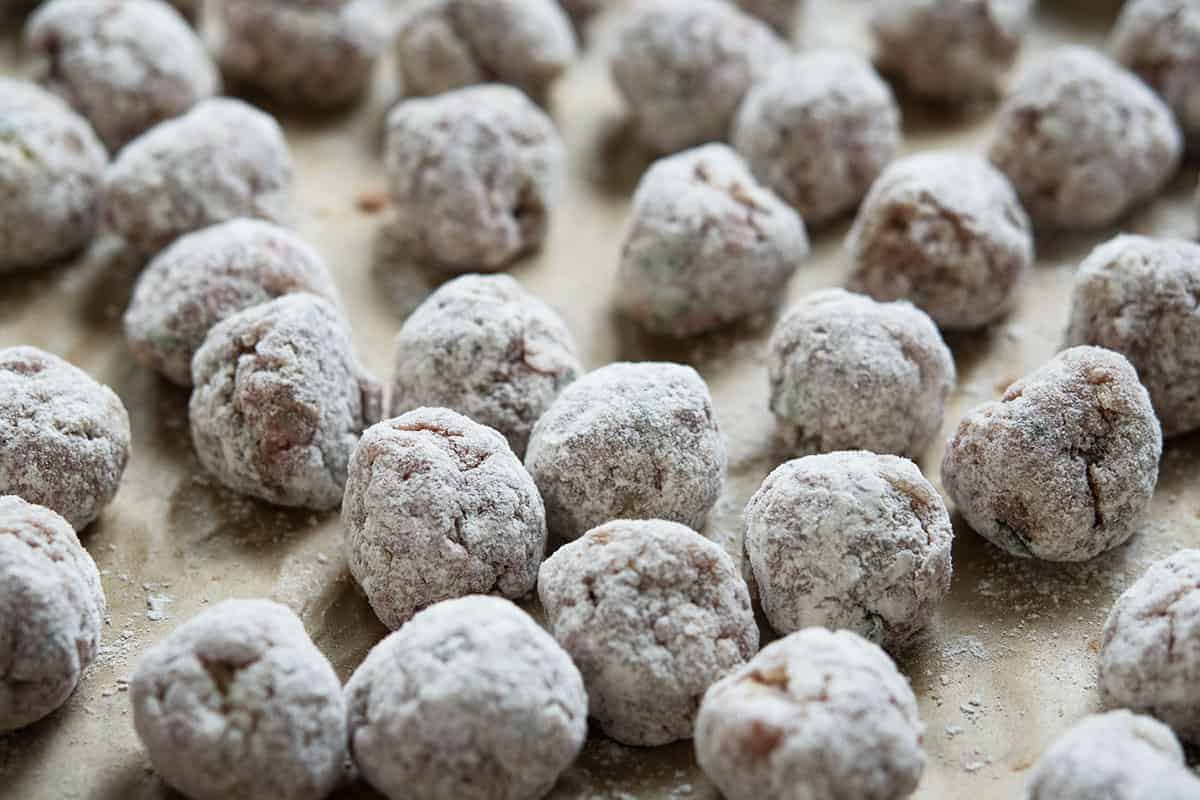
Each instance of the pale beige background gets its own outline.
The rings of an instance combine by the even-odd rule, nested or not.
[[[124,684],[143,650],[207,604],[231,596],[270,596],[291,604],[344,678],[384,632],[345,573],[337,517],[274,509],[226,492],[203,476],[189,446],[185,394],[132,364],[118,325],[132,279],[128,272],[85,258],[46,273],[0,279],[0,347],[26,342],[59,353],[114,387],[131,411],[135,452],[116,502],[82,538],[102,569],[110,607],[103,655],[64,709],[38,724],[0,740],[0,798],[138,800],[171,796],[156,778],[132,730]],[[1168,442],[1152,519],[1131,544],[1092,562],[1075,566],[1038,565],[1004,556],[957,522],[954,588],[928,643],[902,662],[921,701],[929,763],[917,798],[990,800],[1017,797],[1028,768],[1053,737],[1096,705],[1094,678],[1098,632],[1113,598],[1152,561],[1183,546],[1200,546],[1200,492],[1196,491],[1200,435]],[[608,309],[626,202],[645,161],[623,131],[621,107],[607,79],[603,56],[613,26],[605,19],[595,30],[587,56],[556,89],[551,108],[571,148],[570,179],[543,256],[512,271],[519,280],[564,313],[591,368],[618,359],[672,358],[696,365],[711,384],[731,455],[730,481],[706,532],[740,553],[740,509],[766,473],[785,457],[773,448],[762,363],[763,324],[679,344],[648,338],[622,324]],[[378,126],[396,91],[385,69],[369,105],[342,119],[283,119],[295,155],[297,226],[328,258],[350,310],[362,359],[384,379],[389,373],[391,340],[404,316],[427,293],[431,278],[410,269],[377,266],[377,232],[384,218],[357,210],[360,195],[381,191]],[[990,332],[951,340],[962,379],[946,418],[947,433],[967,406],[997,396],[1007,383],[1055,353],[1064,327],[1072,269],[1089,248],[1116,231],[1039,239],[1039,263],[1024,288],[1019,312]],[[556,791],[555,798],[712,798],[715,794],[692,763],[689,742],[649,751],[621,747],[596,736]],[[1025,58],[1060,41],[1101,42],[1118,3],[1044,1]],[[950,146],[979,150],[988,132],[990,109],[956,118],[905,105],[908,149]],[[865,50],[862,0],[812,0],[802,44],[844,44]],[[1124,230],[1194,237],[1196,231],[1191,202],[1196,168],[1187,167],[1166,197],[1124,222]],[[790,297],[842,282],[844,224],[815,234],[815,253],[799,270]],[[922,463],[937,482],[941,444]],[[339,792],[339,798],[375,797],[357,784]],[[14,71],[16,44],[5,39],[5,66]],[[166,619],[148,619],[150,600],[165,608]]]

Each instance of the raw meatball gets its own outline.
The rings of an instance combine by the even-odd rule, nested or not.
[[[727,139],[736,111],[748,89],[766,76],[770,67],[787,56],[787,46],[763,23],[744,14],[730,4],[716,0],[662,0],[638,10],[621,31],[611,58],[612,77],[635,119],[641,140],[659,152],[669,153],[697,145]]]
[[[927,313],[944,330],[967,330],[981,328],[1003,317],[1013,307],[1018,287],[1033,262],[1034,246],[1030,222],[1007,178],[984,159],[971,155],[947,152],[932,152],[907,157],[890,165],[871,188],[850,233],[847,246],[852,269],[848,287],[883,301],[907,299]]]
[[[420,613],[373,649],[346,686],[351,751],[367,782],[393,800],[535,800],[544,796],[581,751],[587,732],[587,699],[580,673],[563,649],[523,611],[501,598],[475,596],[442,602]]]
[[[422,408],[375,425],[365,432],[351,460],[342,513],[349,567],[381,621],[394,631],[421,609],[446,599],[472,594],[493,592],[516,599],[534,590],[547,536],[544,504],[531,478],[499,433],[448,409]]]
[[[867,61],[851,51],[815,51],[780,62],[748,92],[734,122],[732,141],[758,178],[796,208],[809,225],[822,225],[855,208],[886,164],[895,157],[902,140],[900,112],[892,93]]]
[[[444,284],[407,318],[396,340],[391,411],[393,417],[423,406],[448,407],[503,434],[516,455],[523,458],[533,426],[566,385],[583,373],[571,334],[559,314],[506,275],[466,275]]]
[[[133,250],[147,257],[155,255],[181,235],[233,218],[252,217],[277,222],[286,222],[291,178],[290,154],[281,129],[272,117],[239,100],[219,98],[202,101],[182,117],[162,122],[125,147],[105,175],[103,216],[107,228],[122,237]]]
[[[1189,241],[1121,235],[1094,250],[1082,264],[1075,277],[1070,324],[1067,335],[1068,345],[1091,344],[1118,351],[1128,358],[1148,390],[1165,435],[1170,436],[1200,428],[1200,398],[1195,390],[1200,381],[1200,318],[1195,311],[1200,292],[1200,246]]]
[[[691,737],[700,698],[710,685],[752,657],[758,648],[759,634],[751,609],[748,589],[733,561],[721,547],[680,524],[659,520],[638,521],[616,520],[589,531],[584,537],[562,547],[543,564],[537,586],[551,632],[579,667],[587,687],[591,713],[608,736],[628,745],[653,746]]]
[[[922,742],[923,729],[915,698],[907,681],[884,651],[850,632],[809,628],[768,645],[752,661],[711,688],[703,698],[694,732],[697,763],[729,800],[900,800],[915,792],[925,764]]]
[[[124,318],[124,330],[133,356],[144,366],[157,370],[179,386],[191,386],[191,359],[214,324],[237,312],[292,292],[308,292],[338,303],[338,292],[321,256],[297,235],[274,224],[256,220],[238,219],[183,236],[154,259],[140,276]]]
[[[771,409],[779,421],[785,438],[798,450],[822,452],[857,449],[915,457],[923,454],[941,428],[946,400],[956,380],[953,358],[929,316],[905,302],[879,303],[867,297],[833,289],[812,293],[791,308],[779,322],[768,344],[767,362]]]
[[[898,75],[912,92],[934,100],[955,103],[995,95],[1000,90],[1004,77],[1014,61],[1030,16],[1032,0],[888,0],[874,4],[870,25],[876,47],[876,59],[882,69]]]
[[[1008,387],[1001,400],[984,404],[967,413],[947,447],[941,473],[946,490],[974,530],[1010,554],[1053,561],[1084,561],[1123,543],[1140,528],[1157,480],[1163,438],[1148,395],[1128,361],[1122,355],[1097,347],[1074,347]]]
[[[47,716],[65,703],[98,653],[106,605],[97,567],[66,520],[52,511],[12,496],[0,496],[0,621],[0,734],[16,730]]]
[[[806,0],[736,0],[737,5],[746,13],[759,19],[768,24],[780,34],[785,37],[789,35],[799,14],[800,9]]]
[[[514,85],[536,100],[543,100],[550,87],[576,57],[576,44],[570,20],[555,0],[418,0],[407,12],[398,32],[398,57],[404,90],[411,95],[428,96],[480,83],[496,82]]]
[[[1057,739],[1036,764],[1030,776],[1026,795],[1029,800],[1193,800],[1200,796],[1200,781],[1185,768],[1183,750],[1170,729],[1156,720],[1123,710],[1088,716]]]
[[[34,78],[59,95],[91,121],[102,140],[114,152],[155,124],[183,113],[200,100],[212,96],[218,89],[218,74],[200,38],[174,9],[159,0],[50,0],[29,19],[24,32],[24,47],[32,57]]]
[[[223,73],[230,81],[286,104],[321,109],[341,107],[361,97],[370,83],[378,57],[386,44],[378,0],[222,0],[217,4],[224,31],[217,45],[217,57]]]
[[[1116,59],[1137,74],[1163,97],[1174,113],[1190,149],[1200,148],[1200,7],[1192,0],[1131,0],[1125,3],[1110,39],[1110,47]]]
[[[549,211],[557,198],[565,166],[565,149],[552,120],[518,90],[508,86],[493,84],[458,90],[435,98],[406,100],[389,113],[385,166],[396,208],[395,230],[401,239],[410,241],[413,257],[453,272],[500,271],[522,256],[539,249],[547,233]]]
[[[1009,177],[1035,224],[1049,228],[1095,228],[1115,222],[1132,207],[1157,195],[1179,166],[1183,139],[1169,109],[1143,82],[1105,56],[1088,48],[1070,45],[1042,58],[1021,77],[1014,91],[1001,108],[989,152],[990,159]]]
[[[589,373],[566,388],[533,428],[525,463],[545,501],[550,531],[562,539],[575,539],[588,530],[616,518],[662,518],[700,528],[721,492],[727,464],[726,447],[713,415],[712,400],[705,382],[694,369],[676,363],[615,363]]]
[[[929,623],[950,587],[952,530],[945,504],[914,463],[906,459],[858,451],[810,456],[785,463],[771,473],[747,505],[745,545],[766,617],[777,632],[785,634],[812,626],[850,630],[891,651],[906,649]]]
[[[0,349],[0,494],[13,494],[57,512],[80,531],[93,521],[115,496],[131,452],[131,435],[128,414],[117,395],[81,370],[51,354],[31,347]]]
[[[1099,686],[1102,699],[1108,707],[1122,707],[1152,715],[1173,728],[1179,737],[1193,744],[1200,744],[1200,682],[1196,679],[1200,666],[1200,549],[1180,551],[1152,565],[1116,602],[1104,628],[1100,658]]]
[[[0,77],[0,114],[4,121],[4,147],[0,149],[0,197],[4,197],[0,220],[0,273],[35,267],[70,256],[90,242],[98,217],[99,191],[108,155],[87,121],[70,109],[65,103],[31,83]]]
[[[129,687],[135,727],[157,772],[170,785],[193,800],[321,800],[331,791],[340,776],[346,754],[346,709],[340,683],[329,662],[313,644],[298,617],[286,607],[264,600],[227,600],[201,612],[147,652],[137,668]]]
[[[193,389],[189,409],[192,439],[201,464],[228,488],[275,504],[324,510],[335,508],[341,503],[350,458],[361,432],[381,418],[382,387],[360,367],[353,354],[349,326],[332,304],[311,294],[291,294],[236,313],[214,326],[193,359]]]
[[[659,160],[642,178],[634,197],[631,221],[626,232],[617,277],[617,303],[623,312],[651,332],[681,337],[713,330],[740,318],[772,310],[786,293],[787,283],[809,250],[804,224],[794,211],[757,183],[740,157],[726,145],[712,144]]]

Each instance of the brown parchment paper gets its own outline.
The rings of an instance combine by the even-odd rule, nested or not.
[[[102,655],[65,707],[44,721],[0,739],[0,798],[145,800],[175,796],[155,776],[132,728],[126,685],[142,651],[210,603],[232,596],[269,596],[290,604],[344,679],[384,632],[346,572],[337,516],[276,509],[227,492],[203,475],[190,448],[186,415],[187,394],[133,364],[119,327],[134,274],[92,253],[60,268],[0,279],[0,347],[26,342],[63,355],[118,391],[131,413],[135,451],[116,502],[81,537],[101,568],[109,605]],[[1028,769],[1052,738],[1097,705],[1095,666],[1100,628],[1113,599],[1152,561],[1184,546],[1200,546],[1200,435],[1167,442],[1151,520],[1131,543],[1084,565],[1037,564],[1005,556],[956,521],[953,588],[927,643],[901,661],[921,702],[928,764],[917,798],[986,800],[1018,797]],[[762,356],[770,319],[681,344],[644,336],[612,315],[609,301],[627,201],[646,160],[625,130],[622,108],[608,80],[604,57],[613,28],[611,15],[594,26],[586,55],[555,90],[550,107],[570,147],[570,175],[544,254],[512,270],[521,282],[564,313],[590,369],[619,359],[674,359],[695,365],[709,382],[730,450],[730,479],[705,531],[741,559],[741,508],[769,470],[786,458],[773,443]],[[382,117],[397,93],[387,64],[367,105],[334,119],[281,115],[295,157],[297,226],[329,260],[349,310],[362,360],[382,378],[389,377],[391,341],[403,318],[429,291],[435,276],[398,264],[379,232],[385,215],[364,210],[384,188],[379,151]],[[1018,312],[988,332],[950,339],[961,377],[944,425],[947,436],[970,405],[998,396],[1006,384],[1056,353],[1065,324],[1072,270],[1091,247],[1117,232],[1038,238],[1038,264],[1024,287]],[[690,742],[649,750],[626,748],[593,734],[581,758],[556,787],[555,798],[713,798],[717,795],[693,763]],[[1022,60],[1062,41],[1101,44],[1120,3],[1043,0]],[[905,102],[907,149],[983,147],[992,109],[962,114],[939,113]],[[796,39],[803,45],[846,45],[866,51],[864,0],[813,0]],[[1124,221],[1123,230],[1194,237],[1196,225],[1191,203],[1197,170],[1189,165],[1163,198]],[[844,223],[814,234],[814,250],[791,286],[790,297],[842,283]],[[15,35],[3,39],[3,71],[19,72]],[[928,476],[939,481],[940,443],[921,462]],[[369,788],[349,781],[337,798],[375,798]]]

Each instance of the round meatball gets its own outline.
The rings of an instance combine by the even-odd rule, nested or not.
[[[210,97],[218,90],[218,74],[201,40],[179,13],[160,0],[49,0],[29,19],[24,32],[24,45],[33,62],[33,74],[38,81],[62,97],[91,121],[102,141],[114,152],[149,128],[166,119],[182,114],[202,99]]]
[[[105,174],[103,208],[105,227],[122,238],[133,251],[150,258],[185,233],[242,216],[277,222],[287,221],[291,173],[290,154],[281,129],[272,117],[237,99],[217,98],[202,101],[181,117],[160,123],[124,148]]]
[[[422,608],[453,597],[494,592],[515,599],[533,591],[545,549],[547,533],[543,502],[533,481],[499,433],[450,410],[424,407],[375,425],[365,432],[351,459],[342,512],[349,567],[381,621],[395,631]]]
[[[1036,764],[1029,778],[1026,797],[1030,800],[1095,800],[1102,797],[1108,800],[1186,800],[1200,796],[1200,781],[1186,769],[1183,750],[1171,730],[1157,720],[1123,710],[1088,716],[1057,739]]]
[[[1165,435],[1172,436],[1200,428],[1200,398],[1194,389],[1200,381],[1200,317],[1196,312],[1196,298],[1200,296],[1200,245],[1187,241],[1122,235],[1095,249],[1082,263],[1075,277],[1070,322],[1067,334],[1068,345],[1095,345],[1118,351],[1130,360],[1148,391]]]
[[[1005,316],[1015,304],[1017,288],[1033,263],[1034,245],[1030,222],[1007,178],[984,159],[971,155],[947,152],[930,152],[904,158],[888,167],[871,188],[846,242],[852,269],[848,287],[882,301],[906,299],[927,313],[942,330],[969,330],[983,327]]]
[[[444,284],[407,318],[395,342],[395,368],[390,406],[393,417],[423,406],[438,406],[452,409],[503,434],[517,457],[524,457],[532,427],[563,389],[583,372],[570,331],[557,313],[506,275],[466,275]]]
[[[566,388],[533,428],[525,462],[545,501],[550,531],[562,539],[575,539],[588,530],[616,518],[662,518],[700,528],[720,494],[727,466],[726,446],[716,423],[708,387],[694,369],[676,363],[615,363],[589,373]]]
[[[668,153],[727,138],[737,109],[749,88],[765,77],[771,66],[787,57],[787,47],[765,24],[740,12],[734,5],[718,0],[663,0],[636,11],[620,32],[610,61],[613,80],[628,106],[644,143],[658,152]]]
[[[519,258],[540,248],[547,232],[549,211],[557,198],[565,166],[565,149],[552,120],[516,88],[495,84],[466,88],[436,97],[403,101],[389,114],[385,166],[396,210],[393,226],[398,238],[408,242],[412,256],[452,272],[489,272],[501,270]]]
[[[975,531],[1012,555],[1055,561],[1082,562],[1121,544],[1140,528],[1157,480],[1163,438],[1148,395],[1128,361],[1118,353],[1095,347],[1076,347],[1064,351],[1037,370],[1009,386],[1000,401],[982,404],[965,416],[947,447],[941,475],[947,492]]]
[[[1075,229],[1097,228],[1114,222],[1136,205],[1153,198],[1176,172],[1182,152],[1182,137],[1168,107],[1134,75],[1090,48],[1069,46],[1042,58],[1021,77],[1014,91],[1000,109],[989,152],[990,159],[1008,176],[1035,224],[1048,228]]]
[[[804,224],[794,211],[756,181],[741,158],[726,145],[712,144],[659,160],[642,178],[635,195],[617,274],[617,304],[625,314],[651,332],[681,337],[702,333],[774,308],[785,294],[789,280],[810,249]]]
[[[536,100],[543,100],[550,87],[576,57],[576,43],[570,20],[556,0],[417,0],[406,12],[398,31],[397,50],[403,87],[409,95],[428,96],[476,84],[491,82],[511,84]]]
[[[805,0],[736,0],[737,5],[746,13],[759,19],[768,24],[780,34],[785,37],[789,36]]]
[[[772,471],[747,506],[745,546],[768,621],[781,635],[814,626],[852,631],[894,652],[908,647],[930,622],[950,587],[952,531],[949,515],[939,494],[911,460],[859,451],[816,455],[790,461]]]
[[[222,23],[222,35],[217,45],[217,56],[222,72],[231,82],[289,105],[320,109],[341,107],[361,97],[368,87],[385,42],[377,0],[220,0],[217,6]]]
[[[1200,148],[1200,7],[1190,0],[1130,0],[1125,3],[1110,38],[1110,48],[1116,59],[1137,74],[1163,97],[1174,113],[1190,149]]]
[[[64,704],[79,684],[81,676],[98,654],[106,606],[98,569],[69,524],[57,513],[14,496],[0,496],[0,635],[0,734],[16,730],[44,718]]]
[[[368,782],[391,800],[534,800],[545,796],[581,751],[587,733],[587,698],[580,673],[564,650],[534,620],[508,601],[493,597],[473,596],[441,602],[423,611],[373,649],[346,685],[351,753]]]
[[[1104,627],[1100,657],[1099,686],[1103,702],[1109,707],[1121,707],[1152,715],[1173,728],[1179,737],[1192,744],[1200,744],[1200,683],[1196,677],[1200,672],[1200,549],[1182,550],[1152,565],[1116,602]]]
[[[99,383],[78,368],[49,353],[30,347],[21,346],[0,350],[0,494],[16,495],[62,515],[78,531],[94,521],[115,496],[131,452],[131,434],[128,414],[120,399],[110,388]]]
[[[287,229],[260,220],[237,219],[185,235],[157,256],[140,275],[124,319],[125,334],[134,357],[145,366],[157,371],[179,386],[192,386],[191,361],[212,326],[234,313],[293,292],[308,292],[338,303],[338,292],[322,258],[312,247]]]
[[[109,156],[88,122],[69,108],[63,101],[30,83],[0,77],[0,114],[4,121],[5,148],[0,149],[0,197],[4,197],[0,220],[0,273],[40,266],[70,256],[88,244],[97,224],[100,187]]]
[[[886,164],[895,157],[902,139],[900,110],[890,90],[866,60],[851,51],[826,50],[808,53],[780,62],[749,90],[734,122],[732,141],[758,178],[796,208],[808,225],[822,225],[854,209]]]
[[[146,653],[133,676],[130,689],[134,725],[153,766],[166,782],[192,800],[214,800],[235,797],[245,800],[318,800],[325,797],[339,780],[346,755],[346,709],[340,683],[332,667],[309,638],[299,618],[286,607],[264,600],[229,600],[210,607],[182,625]]]
[[[707,690],[699,710],[695,733],[695,753],[700,766],[728,800],[902,800],[915,792],[925,764],[917,702],[908,682],[883,650],[850,632],[808,628],[768,645],[753,660]]]
[[[234,314],[213,327],[193,358],[193,388],[189,408],[192,439],[200,463],[227,488],[277,504],[323,510],[335,508],[341,503],[350,458],[361,432],[381,418],[382,387],[360,367],[353,354],[349,326],[331,303],[310,294],[290,294]]]
[[[956,381],[956,372],[952,355],[929,316],[905,302],[879,303],[867,297],[835,289],[813,292],[791,308],[779,322],[768,344],[767,363],[771,409],[779,422],[783,436],[796,450],[814,452],[861,449],[874,452],[917,457],[923,453],[941,428],[946,400]]]
[[[952,0],[948,2],[931,2],[927,0],[889,0],[873,4],[870,26],[875,43],[877,64],[886,71],[898,75],[911,92],[933,100],[954,103],[993,96],[999,91],[1007,72],[1014,62],[1030,17],[1032,0]]]
[[[635,521],[619,520],[602,525],[558,550],[542,566],[537,586],[551,632],[580,668],[588,692],[590,712],[608,736],[628,745],[655,746],[691,737],[699,699],[710,685],[749,659],[757,652],[759,635],[750,604],[749,591],[734,562],[722,548],[684,525],[660,520]]]

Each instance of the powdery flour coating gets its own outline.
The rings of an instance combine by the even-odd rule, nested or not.
[[[799,15],[801,7],[805,4],[805,0],[736,0],[736,4],[746,13],[755,17],[765,22],[783,36],[788,36]]]
[[[950,587],[952,530],[945,504],[914,463],[907,459],[858,451],[810,456],[785,463],[771,473],[747,505],[745,546],[768,621],[782,635],[812,626],[850,630],[892,651],[905,649],[930,622]]]
[[[886,164],[896,155],[902,140],[900,111],[890,89],[862,57],[850,51],[822,50],[795,56],[779,63],[748,91],[734,122],[732,141],[758,178],[796,208],[808,225],[824,224],[856,207]]]
[[[235,84],[260,92],[280,102],[311,108],[341,107],[359,98],[369,86],[378,59],[386,43],[379,0],[220,0],[217,6],[223,23],[223,33],[217,44],[217,56],[223,75]]]
[[[576,43],[570,19],[556,0],[417,0],[406,12],[398,30],[397,49],[403,87],[411,95],[432,95],[476,84],[494,82],[511,84],[536,100],[542,100],[551,86],[576,56]]]
[[[213,327],[194,357],[192,375],[194,387],[188,409],[193,443],[201,464],[229,489],[280,505],[322,510],[335,508],[341,503],[350,458],[362,431],[381,419],[382,387],[360,367],[353,354],[349,325],[330,302],[309,294],[291,294],[234,314]]]
[[[1193,800],[1200,796],[1200,781],[1186,769],[1182,747],[1169,728],[1150,717],[1138,715],[1125,709],[1086,717],[1056,740],[1035,765],[1027,784],[1026,800]]]
[[[535,800],[544,796],[581,751],[587,732],[587,698],[579,671],[559,645],[525,613],[508,601],[492,597],[472,596],[440,603],[422,612],[374,648],[346,685],[351,752],[367,781],[392,800]]]
[[[712,144],[659,160],[643,175],[634,198],[617,274],[617,303],[624,313],[652,332],[685,337],[718,328],[740,318],[767,311],[779,303],[796,268],[810,251],[805,228],[800,216],[768,190],[759,185],[741,158],[726,145]]]
[[[1200,381],[1200,318],[1195,311],[1200,292],[1200,246],[1189,241],[1121,235],[1092,251],[1076,272],[1067,341],[1069,345],[1092,344],[1120,352],[1129,359],[1148,391],[1166,436],[1176,435],[1200,428],[1200,395],[1195,388]]]
[[[128,414],[117,394],[66,361],[36,348],[23,346],[0,350],[0,494],[11,494],[48,508],[63,516],[77,530],[82,530],[98,516],[116,494],[130,454],[131,438]]]
[[[1111,35],[1109,45],[1115,58],[1141,77],[1163,97],[1174,113],[1190,149],[1200,148],[1200,6],[1191,0],[1131,0],[1126,2]]]
[[[264,221],[237,218],[181,237],[151,261],[139,278],[124,318],[124,331],[134,357],[145,366],[157,370],[174,383],[184,386],[192,385],[191,364],[193,356],[213,326],[234,313],[293,292],[308,292],[338,303],[338,292],[322,258],[313,248],[289,230]]]
[[[877,64],[887,72],[897,74],[912,92],[936,100],[955,103],[997,94],[1008,70],[1014,62],[1030,17],[1031,0],[890,0],[874,4],[870,25],[875,44]]]
[[[765,647],[753,660],[711,688],[704,697],[696,723],[695,747],[698,764],[729,800],[900,800],[914,793],[926,763],[922,747],[923,730],[915,698],[907,680],[882,650],[850,632],[811,628],[790,635]]]
[[[446,407],[503,434],[517,457],[524,457],[532,427],[561,391],[583,372],[571,333],[559,314],[506,275],[465,275],[443,285],[409,316],[396,339],[393,382],[390,406],[393,417],[423,406]]]
[[[219,98],[200,101],[186,115],[160,123],[126,146],[104,175],[104,224],[136,251],[150,258],[179,236],[232,218],[249,217],[284,223],[288,217],[288,195],[291,183],[291,159],[281,128],[272,117],[239,100]]]
[[[0,733],[11,732],[43,718],[65,703],[98,653],[106,606],[98,569],[69,524],[56,513],[13,496],[0,496],[0,618],[5,622],[0,627]]]
[[[999,111],[989,151],[990,160],[1009,177],[1036,226],[1051,228],[1093,228],[1111,224],[1132,207],[1155,196],[1176,171],[1182,153],[1182,137],[1169,109],[1141,80],[1100,53],[1085,47],[1067,46],[1043,57],[1024,73]]]
[[[146,130],[164,120],[182,114],[200,100],[212,96],[218,90],[218,74],[199,37],[173,8],[159,0],[52,0],[42,6],[26,23],[23,45],[32,58],[34,78],[59,95],[91,121],[102,140],[114,152]]]
[[[193,800],[321,800],[331,791],[341,774],[346,754],[346,712],[340,683],[329,662],[310,640],[299,618],[288,608],[266,600],[227,600],[207,609],[179,627],[145,654],[129,683],[134,725],[156,771],[167,783]]]
[[[766,76],[769,68],[786,57],[787,47],[764,23],[746,15],[731,4],[717,0],[662,0],[643,4],[632,15],[619,34],[610,61],[613,79],[629,108],[644,143],[664,154],[727,138],[737,109],[748,89]]]
[[[1200,569],[1200,550],[1182,550],[1154,564],[1116,601],[1104,628],[1100,654],[1099,685],[1102,701],[1109,707],[1122,707],[1154,716],[1171,727],[1180,738],[1192,744],[1200,743]]]
[[[0,273],[40,266],[73,254],[90,241],[99,215],[99,191],[109,156],[88,122],[59,99],[31,83],[0,77],[0,197],[4,197],[0,219]]]
[[[821,452],[856,449],[916,457],[922,455],[942,425],[945,402],[956,381],[954,358],[928,316],[906,302],[879,303],[867,297],[833,289],[811,293],[788,310],[778,324],[768,344],[767,363],[771,409],[780,423],[783,435],[799,450]]]
[[[400,237],[410,242],[413,257],[455,272],[496,272],[541,246],[547,232],[549,212],[557,198],[565,166],[565,148],[552,120],[517,89],[497,83],[458,90],[432,98],[403,101],[388,116],[385,167],[397,212],[393,224]]]
[[[365,432],[351,460],[342,513],[349,567],[381,621],[394,631],[426,606],[455,597],[493,592],[516,599],[534,590],[547,539],[544,505],[533,481],[499,433],[450,410],[425,407],[376,425]]]
[[[537,586],[551,632],[579,667],[588,690],[590,712],[608,736],[630,746],[655,746],[691,737],[699,701],[709,686],[751,658],[758,649],[759,634],[751,609],[749,591],[734,562],[721,547],[681,524],[659,520],[636,521],[616,520],[589,531],[584,537],[562,547],[542,565]]]
[[[1014,306],[1017,288],[1033,263],[1034,246],[1030,222],[1007,178],[984,159],[971,155],[949,152],[928,152],[900,159],[888,167],[870,189],[846,243],[852,270],[847,286],[881,301],[907,299],[927,313],[944,330],[977,329],[1000,319]]]
[[[942,472],[944,487],[972,528],[997,546],[1014,555],[1054,561],[1084,561],[1122,544],[1140,528],[1156,485],[1163,438],[1148,395],[1128,361],[1118,353],[1095,347],[1076,347],[1064,351],[1037,370],[1009,386],[1000,401],[981,404],[965,416],[947,446]]]
[[[600,524],[620,518],[673,520],[700,529],[723,487],[727,463],[726,446],[713,415],[712,401],[706,384],[694,369],[677,363],[614,363],[587,374],[566,388],[533,428],[525,462],[545,501],[550,531],[562,539],[574,539]]]

